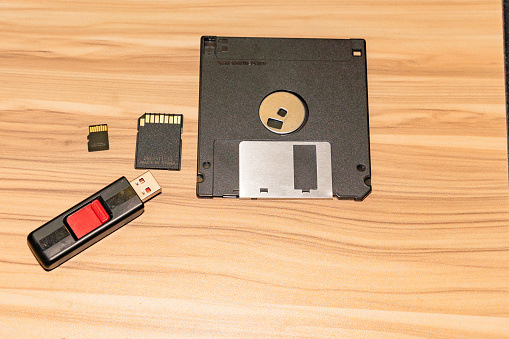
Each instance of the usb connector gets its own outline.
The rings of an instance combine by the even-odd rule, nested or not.
[[[141,200],[145,202],[162,192],[161,188],[149,170],[137,178],[129,182]]]

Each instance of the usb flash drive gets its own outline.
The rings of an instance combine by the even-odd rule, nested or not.
[[[122,177],[32,232],[28,236],[28,244],[34,255],[44,269],[51,270],[131,221],[143,213],[145,202],[161,192],[161,188],[150,172],[147,172],[130,182],[126,178]]]

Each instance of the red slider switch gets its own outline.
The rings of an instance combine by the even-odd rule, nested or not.
[[[77,211],[67,217],[67,223],[72,230],[75,235],[79,239],[105,223],[110,219],[110,217],[99,200],[97,198],[96,200]]]

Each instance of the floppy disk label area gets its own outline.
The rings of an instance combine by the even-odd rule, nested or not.
[[[327,198],[331,199],[333,195],[332,186],[331,144],[325,141],[315,142],[281,141],[242,141],[239,145],[239,198]]]

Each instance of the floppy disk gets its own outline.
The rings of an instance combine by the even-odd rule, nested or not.
[[[360,39],[313,39],[245,38],[205,36],[201,38],[198,165],[197,196],[202,197],[280,198],[317,198],[364,199],[371,191],[371,178],[365,41]]]

